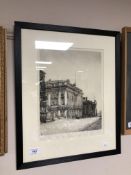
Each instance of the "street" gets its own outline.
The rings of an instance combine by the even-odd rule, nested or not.
[[[69,119],[61,118],[63,119],[58,119],[52,122],[42,123],[40,127],[41,135],[55,134],[59,133],[76,132],[82,131],[95,130],[101,129],[101,122],[102,122],[100,117],[92,117],[90,118],[74,119]]]

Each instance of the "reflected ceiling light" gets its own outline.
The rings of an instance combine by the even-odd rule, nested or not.
[[[84,72],[85,71],[80,70],[76,71],[80,73]]]
[[[38,70],[45,69],[48,67],[44,67],[36,66],[37,71]]]
[[[36,64],[52,64],[52,62],[46,61],[35,61]]]
[[[41,49],[56,50],[68,50],[73,44],[74,43],[64,42],[57,42],[43,41],[35,41],[35,48],[37,49]]]

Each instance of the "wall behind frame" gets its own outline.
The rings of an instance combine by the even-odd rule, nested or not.
[[[0,24],[7,28],[9,31],[13,31],[14,20],[33,22],[40,23],[47,23],[61,25],[69,25],[73,26],[94,28],[114,30],[120,30],[124,26],[131,26],[131,0],[109,0],[111,1],[103,0],[39,0],[20,0],[22,1],[14,0],[0,0]],[[92,159],[53,165],[37,168],[19,171],[16,171],[15,146],[15,117],[14,94],[14,78],[13,45],[13,41],[8,39],[7,46],[7,73],[8,103],[8,141],[9,139],[8,148],[8,153],[4,156],[0,158],[0,174],[3,175],[54,175],[87,175],[87,173],[93,175],[116,175],[114,174],[124,175],[122,174],[130,175],[131,171],[131,136],[122,136],[122,154],[118,155]]]

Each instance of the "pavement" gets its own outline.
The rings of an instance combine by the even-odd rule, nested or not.
[[[90,117],[90,118],[74,119],[66,119],[64,118],[55,120],[55,121],[44,123],[43,122],[40,126],[41,135],[47,135],[61,133],[74,132],[85,131],[92,130],[96,130],[101,129],[101,124],[102,122],[100,117]]]

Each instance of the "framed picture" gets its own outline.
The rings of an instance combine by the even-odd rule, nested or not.
[[[65,26],[60,26],[44,24],[38,24],[22,22],[15,22],[15,69],[16,113],[17,163],[17,169],[27,168],[72,161],[116,154],[120,153],[120,68],[120,33],[115,31],[108,31]]]
[[[125,134],[131,134],[131,111],[130,107],[131,101],[131,91],[130,93],[131,87],[131,70],[130,72],[131,64],[131,58],[130,60],[131,54],[131,27],[124,27],[122,30],[122,133]]]
[[[7,152],[7,123],[6,102],[6,56],[5,51],[6,47],[5,40],[5,29],[2,27],[0,27],[0,155],[2,155]]]

